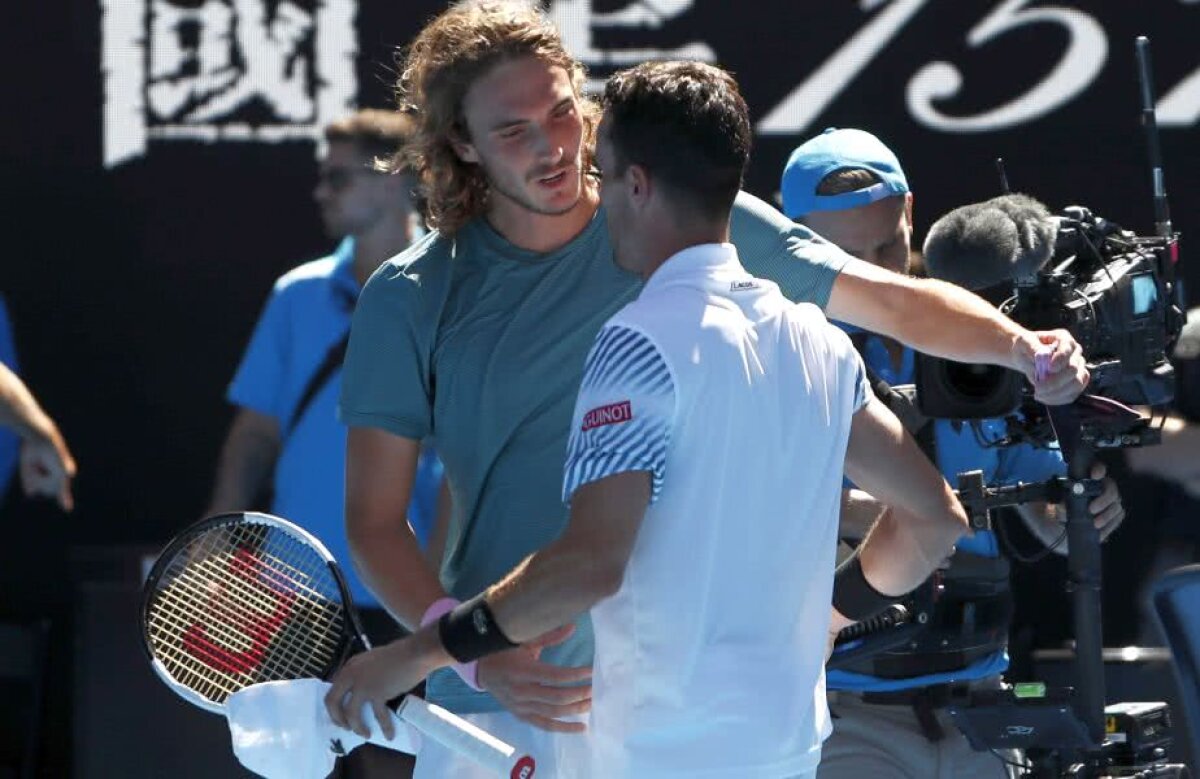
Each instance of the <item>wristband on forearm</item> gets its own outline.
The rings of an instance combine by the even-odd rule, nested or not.
[[[438,620],[439,635],[444,649],[460,663],[470,663],[488,655],[516,647],[516,643],[511,641],[496,622],[486,599],[484,592],[472,599],[457,606]]]
[[[833,607],[844,616],[856,622],[872,617],[896,601],[897,597],[881,594],[866,580],[858,550],[853,555],[836,568],[834,579],[833,594]]]
[[[445,615],[461,604],[459,600],[449,597],[442,597],[429,606],[422,617],[420,625],[423,628],[432,623],[436,623]],[[477,691],[483,691],[477,680],[477,665],[474,661],[469,663],[457,663],[450,666],[468,686]]]

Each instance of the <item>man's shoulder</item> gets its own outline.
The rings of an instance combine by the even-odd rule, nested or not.
[[[827,329],[845,337],[845,333],[828,319],[821,308],[815,304],[808,302],[789,302],[783,309],[790,318],[806,327]]]
[[[448,282],[454,253],[454,240],[435,231],[427,234],[396,255],[386,261],[373,273],[365,288],[376,295],[399,296],[421,295]]]
[[[338,258],[334,254],[317,259],[305,262],[289,270],[278,278],[274,288],[276,293],[282,293],[327,284],[334,275],[338,264]]]
[[[824,311],[812,303],[802,302],[788,304],[784,310],[784,317],[804,341],[826,345],[819,352],[842,358],[856,358],[857,351],[849,335],[825,316]]]
[[[636,332],[644,339],[649,341],[657,346],[659,339],[658,334],[669,328],[674,312],[671,307],[659,305],[639,297],[629,302],[609,318],[601,330],[603,332],[614,329],[622,329]]]

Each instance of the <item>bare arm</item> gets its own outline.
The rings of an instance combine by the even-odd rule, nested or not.
[[[858,485],[891,508],[875,525],[859,549],[863,573],[872,587],[880,593],[899,596],[912,590],[928,577],[940,561],[950,554],[957,539],[970,529],[966,515],[950,487],[885,405],[872,396],[853,419],[846,460],[846,474]],[[835,615],[834,630],[850,623],[847,619],[838,623]]]
[[[480,660],[522,656],[566,635],[561,626],[619,588],[651,494],[650,475],[645,471],[619,473],[580,487],[573,495],[568,527],[557,540],[524,560],[498,583],[486,590],[485,598],[497,625],[508,638],[522,646]],[[390,718],[383,716],[383,703],[438,669],[455,662],[442,645],[438,624],[431,624],[405,638],[351,659],[335,677],[324,701],[332,722],[365,735],[369,732],[359,716],[364,703],[371,705],[390,736]],[[497,698],[521,719],[546,729],[567,732],[582,731],[582,723],[559,721],[557,717],[580,714],[591,708],[591,685],[563,687],[590,679],[590,668],[562,669],[546,684],[536,685],[537,677],[521,681],[524,696],[533,700],[513,700],[509,683]]]
[[[424,554],[432,570],[439,571],[444,555],[452,510],[452,500],[448,478],[443,476],[436,503],[434,523],[430,533]]]
[[[267,483],[279,454],[281,443],[279,423],[274,417],[246,408],[239,408],[225,440],[220,456],[215,484],[206,515],[248,509]]]
[[[420,450],[420,442],[373,428],[353,427],[348,431],[346,471],[346,529],[354,565],[359,576],[396,620],[411,630],[416,630],[425,611],[431,603],[445,595],[435,571],[423,554],[406,518]]]
[[[499,625],[514,642],[523,643],[564,624],[619,588],[651,495],[650,475],[643,470],[616,474],[580,487],[573,495],[568,527],[559,539],[521,563],[515,570],[487,591],[487,600]]]
[[[63,509],[69,511],[74,507],[69,483],[76,473],[76,464],[56,424],[45,412],[21,379],[5,365],[0,362],[0,426],[11,428],[21,439],[20,474],[23,490],[27,496],[43,496],[56,499]]]
[[[860,540],[866,537],[871,527],[880,519],[887,507],[870,495],[860,489],[843,489],[838,535],[841,539]]]
[[[1162,441],[1158,445],[1126,449],[1124,455],[1129,466],[1135,472],[1152,475],[1176,483],[1194,497],[1200,498],[1200,425],[1194,424],[1176,416],[1170,416],[1163,422]]]
[[[896,274],[859,260],[852,260],[845,265],[835,280],[827,307],[829,316],[890,337],[923,352],[964,362],[994,364],[1020,371],[1033,383],[1038,401],[1056,405],[1071,401],[1082,392],[1089,378],[1080,347],[1066,331],[1034,333],[1019,326],[977,296],[957,286],[930,279],[919,279]],[[1048,377],[1038,378],[1034,355],[1044,349],[1051,349]]]

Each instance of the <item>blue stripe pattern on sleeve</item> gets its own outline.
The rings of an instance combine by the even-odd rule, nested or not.
[[[652,482],[651,504],[661,493],[674,410],[675,394],[672,376],[660,352],[646,335],[626,327],[610,326],[600,332],[587,360],[568,447],[563,489],[564,503],[582,485],[622,472],[649,471]]]

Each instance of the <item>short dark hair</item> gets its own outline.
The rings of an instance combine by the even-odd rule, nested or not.
[[[606,131],[614,153],[615,175],[621,175],[632,163],[642,167],[704,215],[717,218],[727,215],[741,187],[753,137],[747,107],[732,76],[722,69],[700,62],[648,62],[615,74],[607,81],[603,102],[609,124]]]
[[[873,172],[864,168],[842,168],[831,172],[822,178],[817,186],[815,194],[823,196],[833,196],[857,191],[872,186],[881,182],[880,177]]]
[[[329,142],[342,142],[354,144],[362,153],[374,160],[391,161],[403,147],[412,142],[415,132],[416,122],[408,113],[378,109],[361,109],[349,115],[334,121],[324,128],[324,137]]]

